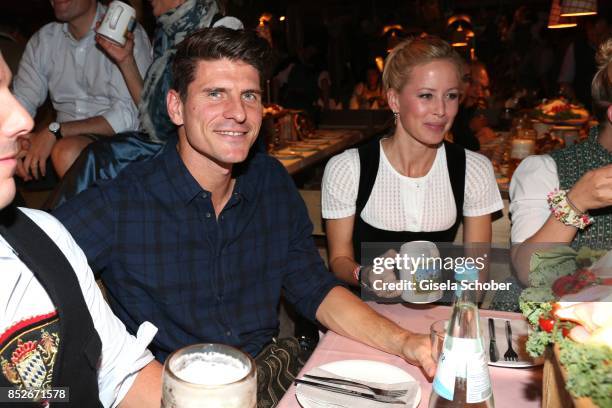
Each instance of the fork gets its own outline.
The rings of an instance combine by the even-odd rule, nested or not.
[[[508,350],[505,352],[504,357],[505,361],[518,361],[518,356],[517,354],[512,347],[512,332],[510,322],[509,320],[506,320],[506,335],[508,346]]]
[[[383,389],[371,386],[357,382],[353,381],[330,377],[326,377],[304,374],[303,377],[333,384],[344,385],[356,387],[366,390],[370,391],[376,395],[392,397],[399,397],[403,396],[407,393],[408,389],[399,389],[391,390]]]

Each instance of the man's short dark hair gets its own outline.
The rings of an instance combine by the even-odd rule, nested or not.
[[[187,37],[177,46],[177,51],[174,56],[172,70],[172,88],[180,94],[181,99],[186,100],[188,86],[194,79],[195,71],[198,61],[213,61],[223,59],[227,59],[231,61],[239,61],[251,65],[258,71],[260,78],[260,85],[263,85],[268,63],[271,53],[270,47],[266,40],[258,36],[255,31],[245,30],[236,30],[224,27],[200,29]]]

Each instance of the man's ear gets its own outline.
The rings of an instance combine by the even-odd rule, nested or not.
[[[184,124],[183,113],[183,103],[181,99],[180,94],[176,91],[171,88],[168,92],[166,99],[167,109],[169,116],[171,120],[175,125],[180,126]]]
[[[399,96],[396,90],[390,87],[387,91],[387,98],[388,104],[391,109],[393,113],[399,112]]]
[[[608,106],[606,114],[607,116],[608,121],[612,124],[612,104]]]

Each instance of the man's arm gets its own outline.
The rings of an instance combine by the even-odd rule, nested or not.
[[[358,341],[385,352],[402,357],[410,363],[422,367],[428,377],[434,377],[436,365],[431,356],[431,344],[428,335],[409,332],[386,318],[380,315],[343,287],[335,287],[328,294],[320,305],[316,313],[317,320],[328,328],[341,335]]]
[[[118,406],[120,408],[136,408],[140,407],[147,408],[155,408],[160,407],[161,403],[162,377],[162,365],[154,359],[139,372],[131,388]]]
[[[15,74],[12,85],[14,94],[17,99],[24,107],[32,117],[35,117],[37,109],[43,104],[47,96],[48,90],[48,83],[44,63],[47,59],[44,53],[49,48],[44,45],[45,33],[43,28],[42,30],[34,34],[27,44],[20,62],[18,71]]]

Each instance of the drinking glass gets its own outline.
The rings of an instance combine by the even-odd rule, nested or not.
[[[438,320],[431,324],[430,329],[430,338],[432,350],[431,354],[433,360],[437,362],[442,351],[443,347],[444,340],[448,324],[448,320],[444,319],[442,320]]]
[[[257,385],[256,366],[254,360],[247,354],[233,347],[220,344],[208,343],[210,344],[198,344],[182,348],[172,353],[164,363],[162,393],[162,408],[201,408],[205,407],[228,408],[255,408],[257,403]]]

